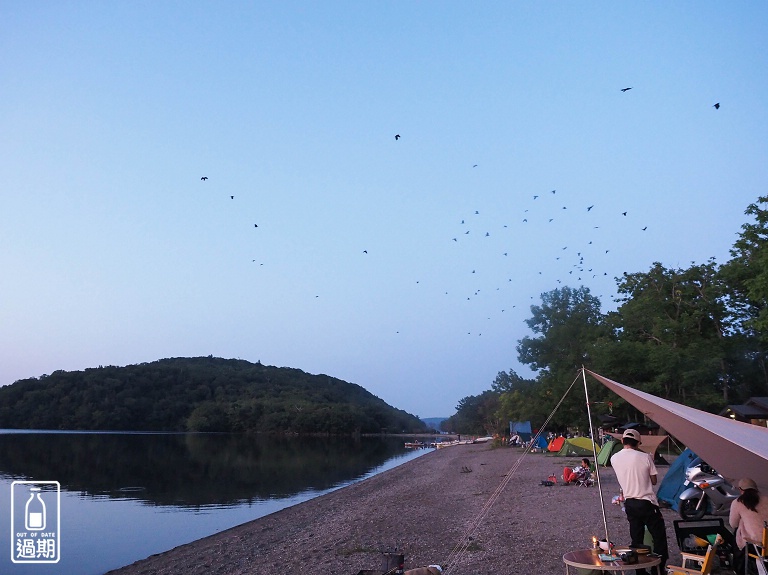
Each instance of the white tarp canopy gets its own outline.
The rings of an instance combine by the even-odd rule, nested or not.
[[[768,428],[740,422],[685,406],[626,386],[590,371],[584,371],[633,406],[689,448],[729,480],[734,481],[744,477],[749,477],[756,481],[762,493],[768,494]]]

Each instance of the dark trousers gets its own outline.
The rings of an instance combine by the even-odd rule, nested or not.
[[[661,556],[660,573],[663,571],[669,556],[665,523],[659,507],[646,500],[640,499],[626,499],[624,503],[629,526],[632,546],[644,545],[645,528],[647,527],[649,532],[653,539],[653,552]]]

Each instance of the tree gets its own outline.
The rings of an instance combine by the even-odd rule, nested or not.
[[[600,311],[600,300],[591,295],[588,288],[583,286],[578,289],[564,287],[542,294],[542,305],[531,307],[533,316],[525,322],[538,337],[524,337],[517,345],[519,360],[538,372],[537,385],[531,387],[524,395],[522,391],[516,398],[507,398],[504,403],[505,407],[516,403],[519,407],[524,397],[532,413],[539,415],[548,408],[550,413],[564,395],[582,366],[592,367],[594,349],[601,340],[609,336]],[[565,427],[577,422],[585,422],[586,410],[583,394],[573,393],[568,395],[552,419],[553,426]]]
[[[720,394],[727,402],[733,363],[735,355],[729,335],[731,331],[730,315],[725,303],[725,287],[714,261],[710,260],[707,264],[693,265],[687,269],[668,269],[656,262],[647,273],[625,274],[618,287],[621,305],[611,318],[617,337],[602,356],[615,355],[615,360],[606,359],[614,373],[620,373],[626,383],[635,384],[653,394],[705,409],[721,402],[714,394]]]
[[[764,396],[768,389],[768,208],[768,197],[764,196],[747,207],[745,214],[754,217],[754,222],[743,224],[740,235],[730,252],[733,258],[722,267],[721,273],[727,285],[728,298],[727,303],[737,325],[746,362],[745,368],[752,363],[753,379],[759,378],[762,384],[753,391]]]

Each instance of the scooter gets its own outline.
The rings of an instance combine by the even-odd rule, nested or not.
[[[686,520],[698,520],[708,513],[712,515],[728,515],[731,503],[740,496],[738,489],[733,486],[719,473],[700,459],[696,457],[686,471],[686,486],[690,486],[682,492],[679,498],[679,512],[681,517]]]

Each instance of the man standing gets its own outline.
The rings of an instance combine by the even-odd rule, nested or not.
[[[623,492],[625,509],[629,525],[632,546],[643,545],[646,526],[653,539],[653,552],[662,557],[658,573],[663,573],[668,556],[666,528],[653,487],[657,482],[657,471],[652,456],[637,449],[641,442],[639,432],[633,429],[627,429],[622,436],[623,449],[612,456],[611,463]],[[645,573],[641,569],[638,574]]]

